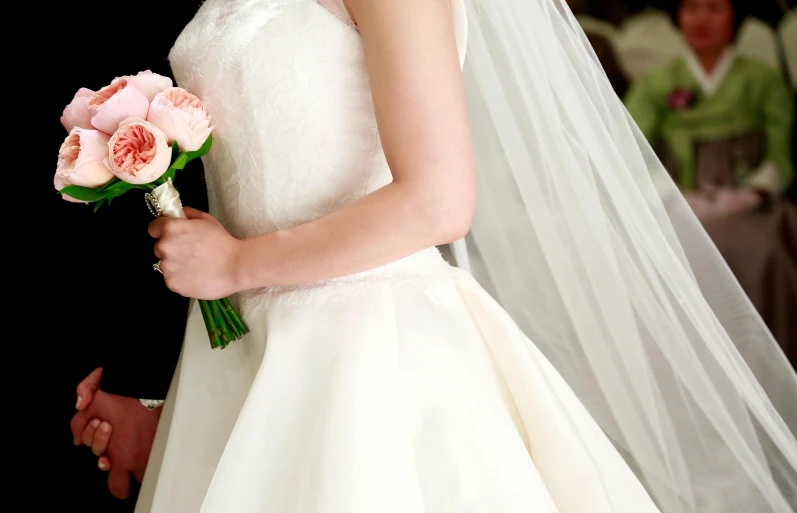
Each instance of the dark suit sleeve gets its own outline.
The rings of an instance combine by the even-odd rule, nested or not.
[[[153,252],[154,240],[147,233],[148,224],[154,219],[146,207],[142,191],[131,191],[114,201],[104,214],[105,242],[104,254],[108,264],[106,274],[108,282],[101,289],[107,291],[107,297],[98,299],[113,305],[111,312],[105,316],[100,336],[104,339],[104,353],[102,387],[106,392],[135,398],[162,399],[166,396],[181,348],[187,319],[189,300],[171,291],[166,287],[162,276],[151,267],[157,260]],[[175,182],[184,204],[207,211],[206,195],[201,165],[197,162],[179,173]]]

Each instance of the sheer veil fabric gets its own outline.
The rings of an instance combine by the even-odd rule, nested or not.
[[[797,375],[613,90],[584,34],[563,0],[467,0],[468,46],[464,70],[478,171],[479,200],[471,234],[453,247],[456,259],[467,265],[558,370],[638,474],[664,513],[745,512],[791,512],[797,510]]]

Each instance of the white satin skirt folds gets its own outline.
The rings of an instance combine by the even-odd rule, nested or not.
[[[304,288],[275,289],[241,298],[241,308],[251,334],[222,351],[210,349],[199,309],[193,307],[178,372],[174,379],[137,509],[138,513],[649,513],[658,511],[631,471],[558,374],[507,315],[469,275],[445,263],[434,248],[374,271]]]

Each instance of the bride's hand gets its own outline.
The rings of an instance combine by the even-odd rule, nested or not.
[[[239,251],[240,241],[229,234],[215,218],[209,214],[190,208],[185,208],[187,219],[167,218],[161,217],[151,222],[148,231],[153,238],[159,239],[154,248],[155,256],[161,260],[160,268],[169,289],[184,296],[199,299],[219,299],[238,292],[235,277],[237,255]]]

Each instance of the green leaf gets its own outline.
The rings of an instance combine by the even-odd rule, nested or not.
[[[117,197],[123,194],[132,190],[150,190],[149,184],[132,184],[124,181],[120,181],[105,189],[109,196]]]
[[[59,193],[66,194],[76,199],[94,204],[94,212],[97,212],[105,203],[110,204],[112,199],[120,196],[132,190],[136,189],[149,190],[148,184],[131,184],[115,178],[100,188],[90,188],[78,186],[68,186],[57,192]]]
[[[107,191],[116,189],[120,187],[124,187],[127,183],[123,181],[118,178],[114,178],[100,189],[105,190]]]
[[[122,195],[133,189],[131,188],[120,188],[111,191],[110,190],[104,199],[106,200],[109,205],[113,199]],[[139,189],[139,187],[135,187],[135,189]]]
[[[178,170],[182,170],[185,166],[188,161],[186,152],[180,152],[174,162],[171,164],[170,169]]]
[[[142,185],[132,184],[119,180],[120,181],[107,185],[103,188],[107,195],[112,195],[113,197],[117,197],[120,195],[133,189],[140,189]]]
[[[172,146],[172,161],[170,166],[164,174],[159,178],[151,183],[156,186],[166,183],[168,179],[175,180],[176,175],[176,171],[184,169],[188,162],[196,158],[198,158],[207,154],[212,144],[212,136],[208,136],[206,140],[198,150],[190,152],[180,152],[176,141]]]
[[[153,189],[158,186],[164,184],[170,177],[174,181],[177,169],[171,167],[160,177],[152,182]]]
[[[116,186],[120,183],[125,183],[120,180],[120,179],[115,177],[110,181],[100,188],[100,190],[107,190]]]
[[[173,168],[169,168],[162,178],[163,178],[163,183],[164,183],[170,178],[174,181],[176,174],[177,169]]]
[[[59,193],[68,195],[78,200],[92,203],[99,201],[108,193],[100,188],[91,188],[71,185],[73,186],[68,186],[60,190]]]

